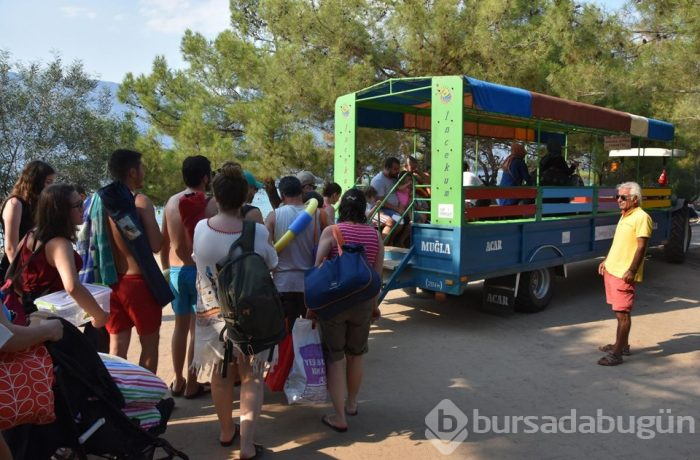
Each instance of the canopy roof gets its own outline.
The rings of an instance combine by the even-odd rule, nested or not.
[[[543,142],[555,133],[588,132],[603,134],[626,134],[640,138],[663,141],[673,141],[674,127],[670,123],[628,113],[537,93],[518,88],[487,82],[464,76],[464,134],[534,141],[538,139]],[[385,129],[409,129],[430,130],[430,110],[432,98],[432,76],[419,78],[391,79],[362,90],[356,93],[358,126]]]

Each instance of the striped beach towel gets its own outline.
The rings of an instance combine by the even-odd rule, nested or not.
[[[156,406],[167,394],[168,388],[164,381],[148,370],[116,356],[100,353],[100,356],[112,378],[122,394],[126,403],[123,411],[128,417],[138,419],[142,428],[147,429],[160,423],[161,415]]]

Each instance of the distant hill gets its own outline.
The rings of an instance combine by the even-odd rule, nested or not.
[[[125,104],[120,103],[117,98],[117,92],[120,85],[116,83],[107,81],[98,81],[96,90],[97,92],[105,90],[109,91],[112,101],[112,108],[110,114],[114,116],[121,117],[127,113],[132,111],[132,108]],[[149,127],[148,123],[144,122],[145,114],[140,112],[140,116],[135,118],[138,127],[141,132],[145,132]]]
[[[108,90],[111,95],[112,101],[112,108],[110,114],[117,117],[122,117],[127,113],[132,111],[131,107],[118,101],[117,96],[117,92],[120,85],[116,83],[107,81],[98,81],[98,83],[96,91]],[[136,109],[136,114],[140,116],[135,117],[135,122],[139,131],[144,133],[149,129],[150,125],[145,121],[146,117],[145,112]],[[165,147],[170,149],[173,145],[173,140],[168,136],[160,136],[161,144]]]

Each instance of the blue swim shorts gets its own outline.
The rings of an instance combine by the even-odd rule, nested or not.
[[[195,266],[174,266],[170,268],[170,287],[175,297],[171,304],[176,316],[194,314],[196,310],[197,297],[196,282],[197,270]]]

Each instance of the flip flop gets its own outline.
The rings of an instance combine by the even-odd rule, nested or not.
[[[175,382],[174,381],[170,384],[169,388],[172,396],[175,397],[181,397],[184,393],[186,385],[186,382],[183,382],[183,383],[180,390],[175,390],[174,386]]]
[[[353,412],[350,411],[346,408],[344,408],[345,414],[348,416],[357,416],[358,414],[359,409],[357,407],[356,410]]]
[[[239,457],[239,459],[237,460],[253,460],[262,457],[264,450],[263,446],[259,444],[254,444],[255,450],[255,454],[251,457],[245,457],[247,458]]]
[[[219,441],[221,446],[224,447],[228,447],[232,445],[238,437],[240,433],[240,426],[239,424],[235,424],[234,434],[233,435],[229,441]]]
[[[197,390],[192,394],[188,395],[184,395],[184,398],[189,400],[194,399],[211,392],[211,387],[209,383],[205,383],[198,383]]]
[[[327,416],[323,416],[321,420],[323,424],[329,427],[335,431],[339,433],[343,433],[347,432],[348,428],[346,427],[339,427],[334,425],[328,420],[328,416],[326,415]]]

